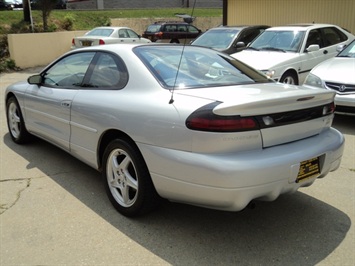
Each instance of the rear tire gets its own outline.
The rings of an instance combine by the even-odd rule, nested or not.
[[[103,157],[103,169],[102,174],[107,195],[114,207],[122,214],[129,217],[137,216],[153,210],[159,203],[160,199],[154,187],[147,167],[142,156],[135,146],[124,140],[116,139],[109,144],[105,150]]]
[[[29,141],[31,137],[30,133],[27,131],[20,107],[16,98],[12,96],[7,100],[6,105],[7,123],[9,132],[12,139],[15,143],[19,144],[23,144]]]

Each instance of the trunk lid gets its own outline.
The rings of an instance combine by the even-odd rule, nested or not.
[[[335,93],[324,89],[311,89],[283,84],[269,83],[265,84],[258,84],[239,86],[233,86],[203,89],[203,94],[198,90],[192,90],[180,91],[177,93],[193,96],[204,95],[204,98],[222,102],[214,108],[213,112],[218,115],[223,116],[231,116],[254,117],[259,123],[264,148],[294,141],[315,135],[329,128],[332,122],[333,116],[332,112],[326,112],[334,100]]]

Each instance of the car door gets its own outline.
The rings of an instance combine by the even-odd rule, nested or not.
[[[313,68],[320,63],[328,59],[334,57],[338,53],[336,49],[339,44],[345,43],[348,38],[334,27],[326,27],[324,28],[314,29],[310,31],[306,37],[306,41],[301,54],[301,58],[302,64],[299,73],[300,84],[302,84],[305,78],[311,70]],[[309,49],[311,45],[319,45],[319,50],[315,50],[313,51]]]
[[[41,73],[42,81],[40,85],[30,85],[26,91],[26,95],[24,101],[26,120],[26,125],[29,131],[42,137],[66,150],[70,149],[69,143],[71,131],[70,121],[71,109],[71,104],[73,99],[79,90],[86,72],[95,53],[93,52],[82,52],[69,55],[61,59],[45,70]]]

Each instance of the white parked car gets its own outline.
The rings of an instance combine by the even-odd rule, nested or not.
[[[329,59],[313,68],[311,72],[307,77],[304,84],[305,86],[321,88],[327,89],[336,92],[335,100],[336,106],[336,113],[351,114],[355,115],[355,40],[342,51],[334,58]]]
[[[334,92],[321,89],[310,89],[275,82],[241,62],[223,53],[205,47],[162,44],[124,44],[98,46],[71,51],[59,58],[40,73],[9,86],[5,93],[6,110],[9,135],[15,143],[20,144],[30,140],[33,134],[54,144],[101,172],[108,197],[117,210],[127,216],[139,215],[154,208],[161,198],[220,210],[239,211],[255,199],[273,201],[281,194],[294,192],[313,183],[339,167],[344,149],[344,137],[340,132],[331,127],[334,115]]]
[[[72,38],[72,49],[98,45],[112,44],[127,43],[148,43],[152,42],[149,39],[143,38],[130,28],[126,27],[98,27],[88,32],[83,36]]]
[[[279,82],[291,84],[303,84],[304,80],[313,67],[322,62],[334,56],[338,53],[337,48],[340,45],[348,45],[355,37],[355,36],[338,26],[326,24],[298,24],[285,26],[275,27],[267,29],[252,42],[248,48],[238,53],[232,54],[232,56],[255,68],[263,72],[269,77]]]

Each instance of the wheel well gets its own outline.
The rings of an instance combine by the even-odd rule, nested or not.
[[[17,100],[16,96],[12,93],[11,92],[7,94],[5,102],[7,102],[9,98],[13,97]]]
[[[133,145],[138,149],[138,148],[133,139],[123,132],[119,130],[113,129],[107,131],[101,136],[97,150],[97,155],[98,153],[97,159],[98,167],[99,171],[101,171],[103,154],[104,154],[105,150],[109,143],[115,139],[122,139],[128,142]]]
[[[296,84],[298,85],[299,83],[299,79],[297,71],[294,69],[289,69],[284,73],[283,73],[280,79],[281,80],[282,80],[284,76],[288,74],[292,74],[292,76],[294,76]]]

